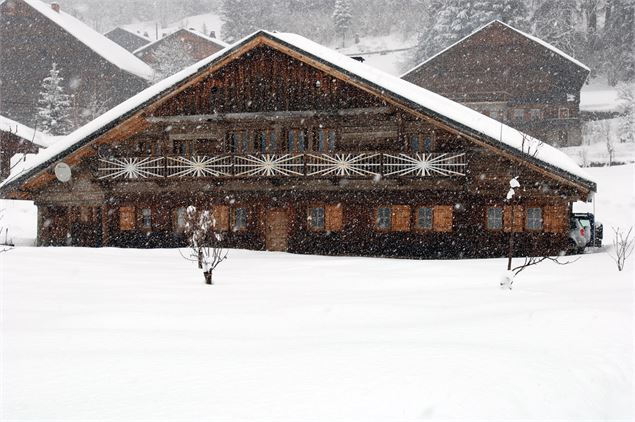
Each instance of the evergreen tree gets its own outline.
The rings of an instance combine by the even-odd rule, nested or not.
[[[258,28],[256,24],[256,19],[259,7],[259,0],[224,0],[222,5],[221,14],[224,20],[222,28],[223,38],[226,42],[232,43],[249,34],[255,32]]]
[[[635,59],[633,51],[635,26],[635,1],[631,0],[613,0],[607,2],[605,15],[604,32],[602,39],[605,66],[608,79],[610,85],[614,86],[620,81],[632,81],[635,77]]]
[[[59,75],[60,71],[54,62],[48,76],[44,78],[42,83],[38,103],[41,105],[37,107],[38,121],[37,128],[46,134],[63,135],[69,133],[73,128],[70,118],[71,114],[71,104],[69,95],[65,94],[62,85],[63,78]]]
[[[196,61],[176,38],[172,38],[165,41],[158,47],[154,54],[155,63],[155,82],[156,82],[172,75],[182,70]]]
[[[492,8],[494,12],[494,18],[499,20],[521,31],[530,31],[530,12],[526,5],[525,1],[521,0],[501,0],[492,2]]]
[[[351,5],[350,0],[336,0],[333,15],[334,24],[335,24],[336,33],[342,37],[342,47],[346,47],[345,46],[346,33],[351,29],[352,19],[352,9]]]
[[[584,36],[577,28],[577,22],[579,15],[576,0],[561,0],[557,2],[546,1],[535,12],[533,18],[534,34],[541,39],[564,51],[564,52],[573,56],[580,56],[584,40]]]

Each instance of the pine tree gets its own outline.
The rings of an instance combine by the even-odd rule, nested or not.
[[[258,29],[256,25],[256,17],[259,10],[258,4],[259,0],[223,0],[221,12],[224,22],[222,27],[223,39],[227,42],[232,43],[249,34],[254,32]]]
[[[526,5],[526,2],[522,0],[501,0],[492,2],[492,9],[494,13],[494,19],[497,19],[521,31],[530,31],[530,18],[529,20],[530,13]]]
[[[345,46],[346,33],[350,30],[352,22],[352,8],[350,0],[336,0],[333,14],[333,18],[337,34],[342,36],[342,47],[346,47]]]
[[[46,134],[63,135],[68,133],[73,129],[73,125],[70,119],[71,113],[71,104],[69,95],[65,94],[61,85],[63,78],[59,75],[60,71],[57,66],[54,62],[48,76],[44,78],[42,84],[38,102],[41,106],[37,107],[38,121],[37,128]]]
[[[635,2],[632,0],[614,0],[607,3],[606,8],[604,32],[602,39],[605,66],[609,84],[614,86],[621,81],[632,81],[635,77],[635,56],[633,52],[633,46],[635,42]]]
[[[577,26],[578,11],[576,0],[561,0],[557,2],[546,1],[535,12],[533,17],[534,35],[560,49],[566,53],[575,56],[579,56],[584,40],[583,34],[578,31]]]
[[[161,80],[182,70],[196,61],[176,38],[172,38],[163,42],[157,49],[154,54],[155,64],[155,82]]]

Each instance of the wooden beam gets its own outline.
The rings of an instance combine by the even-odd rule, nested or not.
[[[197,122],[208,121],[241,120],[272,120],[276,121],[282,118],[298,118],[347,116],[354,116],[384,114],[388,114],[395,111],[392,107],[370,107],[368,108],[358,108],[328,111],[286,111],[264,112],[223,113],[192,115],[162,116],[154,117],[146,117],[146,120],[151,123]]]

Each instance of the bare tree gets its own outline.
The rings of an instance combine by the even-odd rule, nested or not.
[[[501,287],[505,287],[511,289],[516,276],[527,268],[541,263],[545,261],[550,261],[555,263],[559,265],[567,265],[576,262],[579,258],[567,261],[561,261],[559,257],[553,257],[544,256],[540,257],[524,257],[524,260],[522,264],[512,268],[506,274],[501,282]]]
[[[613,251],[608,254],[616,262],[618,270],[622,271],[624,267],[626,259],[631,255],[635,247],[635,238],[631,238],[633,227],[629,228],[628,232],[624,233],[619,227],[613,227],[615,238],[613,242]]]
[[[227,252],[221,247],[222,236],[217,230],[217,223],[214,217],[206,210],[198,213],[194,206],[189,206],[186,211],[186,219],[185,232],[187,236],[190,250],[188,255],[181,254],[184,258],[190,261],[197,262],[198,268],[203,270],[204,278],[206,284],[213,284],[212,279],[212,275],[215,268],[227,258]]]

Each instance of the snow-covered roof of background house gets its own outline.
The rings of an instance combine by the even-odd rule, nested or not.
[[[1,115],[0,116],[0,131],[11,133],[20,138],[28,141],[42,148],[47,148],[49,147],[59,140],[63,138],[63,136],[56,136],[45,134],[41,132]]]
[[[184,31],[194,35],[195,36],[217,45],[221,48],[225,48],[228,47],[228,44],[220,40],[213,38],[194,30],[183,28],[175,31],[164,37],[143,46],[133,51],[133,53],[135,56],[144,51],[153,47],[158,44],[167,39],[178,35],[178,33]]]
[[[151,67],[111,40],[91,28],[79,20],[61,10],[57,13],[50,5],[38,0],[22,0],[39,13],[52,21],[88,47],[96,53],[117,67],[125,71],[138,76],[146,80],[151,80],[153,77],[153,71]]]
[[[521,31],[499,20],[494,20],[477,29],[473,32],[454,43],[425,60],[401,75],[402,78],[407,75],[417,70],[417,69],[433,60],[462,42],[489,27],[495,24],[500,24],[533,41],[553,52],[570,61],[590,73],[590,68],[585,65],[576,59],[550,44],[539,38]]]
[[[568,156],[557,149],[458,103],[399,78],[359,62],[336,51],[295,34],[259,31],[157,83],[117,106],[70,134],[50,148],[37,154],[25,167],[25,173],[12,175],[0,185],[2,187],[28,176],[32,172],[61,159],[66,155],[115,126],[123,119],[130,116],[158,97],[169,92],[172,87],[185,83],[188,78],[204,70],[211,64],[229,55],[258,36],[262,36],[325,64],[395,99],[411,108],[436,117],[464,132],[472,134],[493,145],[520,156],[527,160],[550,170],[564,172],[574,179],[580,180],[594,191],[596,187],[593,179]],[[533,154],[527,154],[528,148]]]

